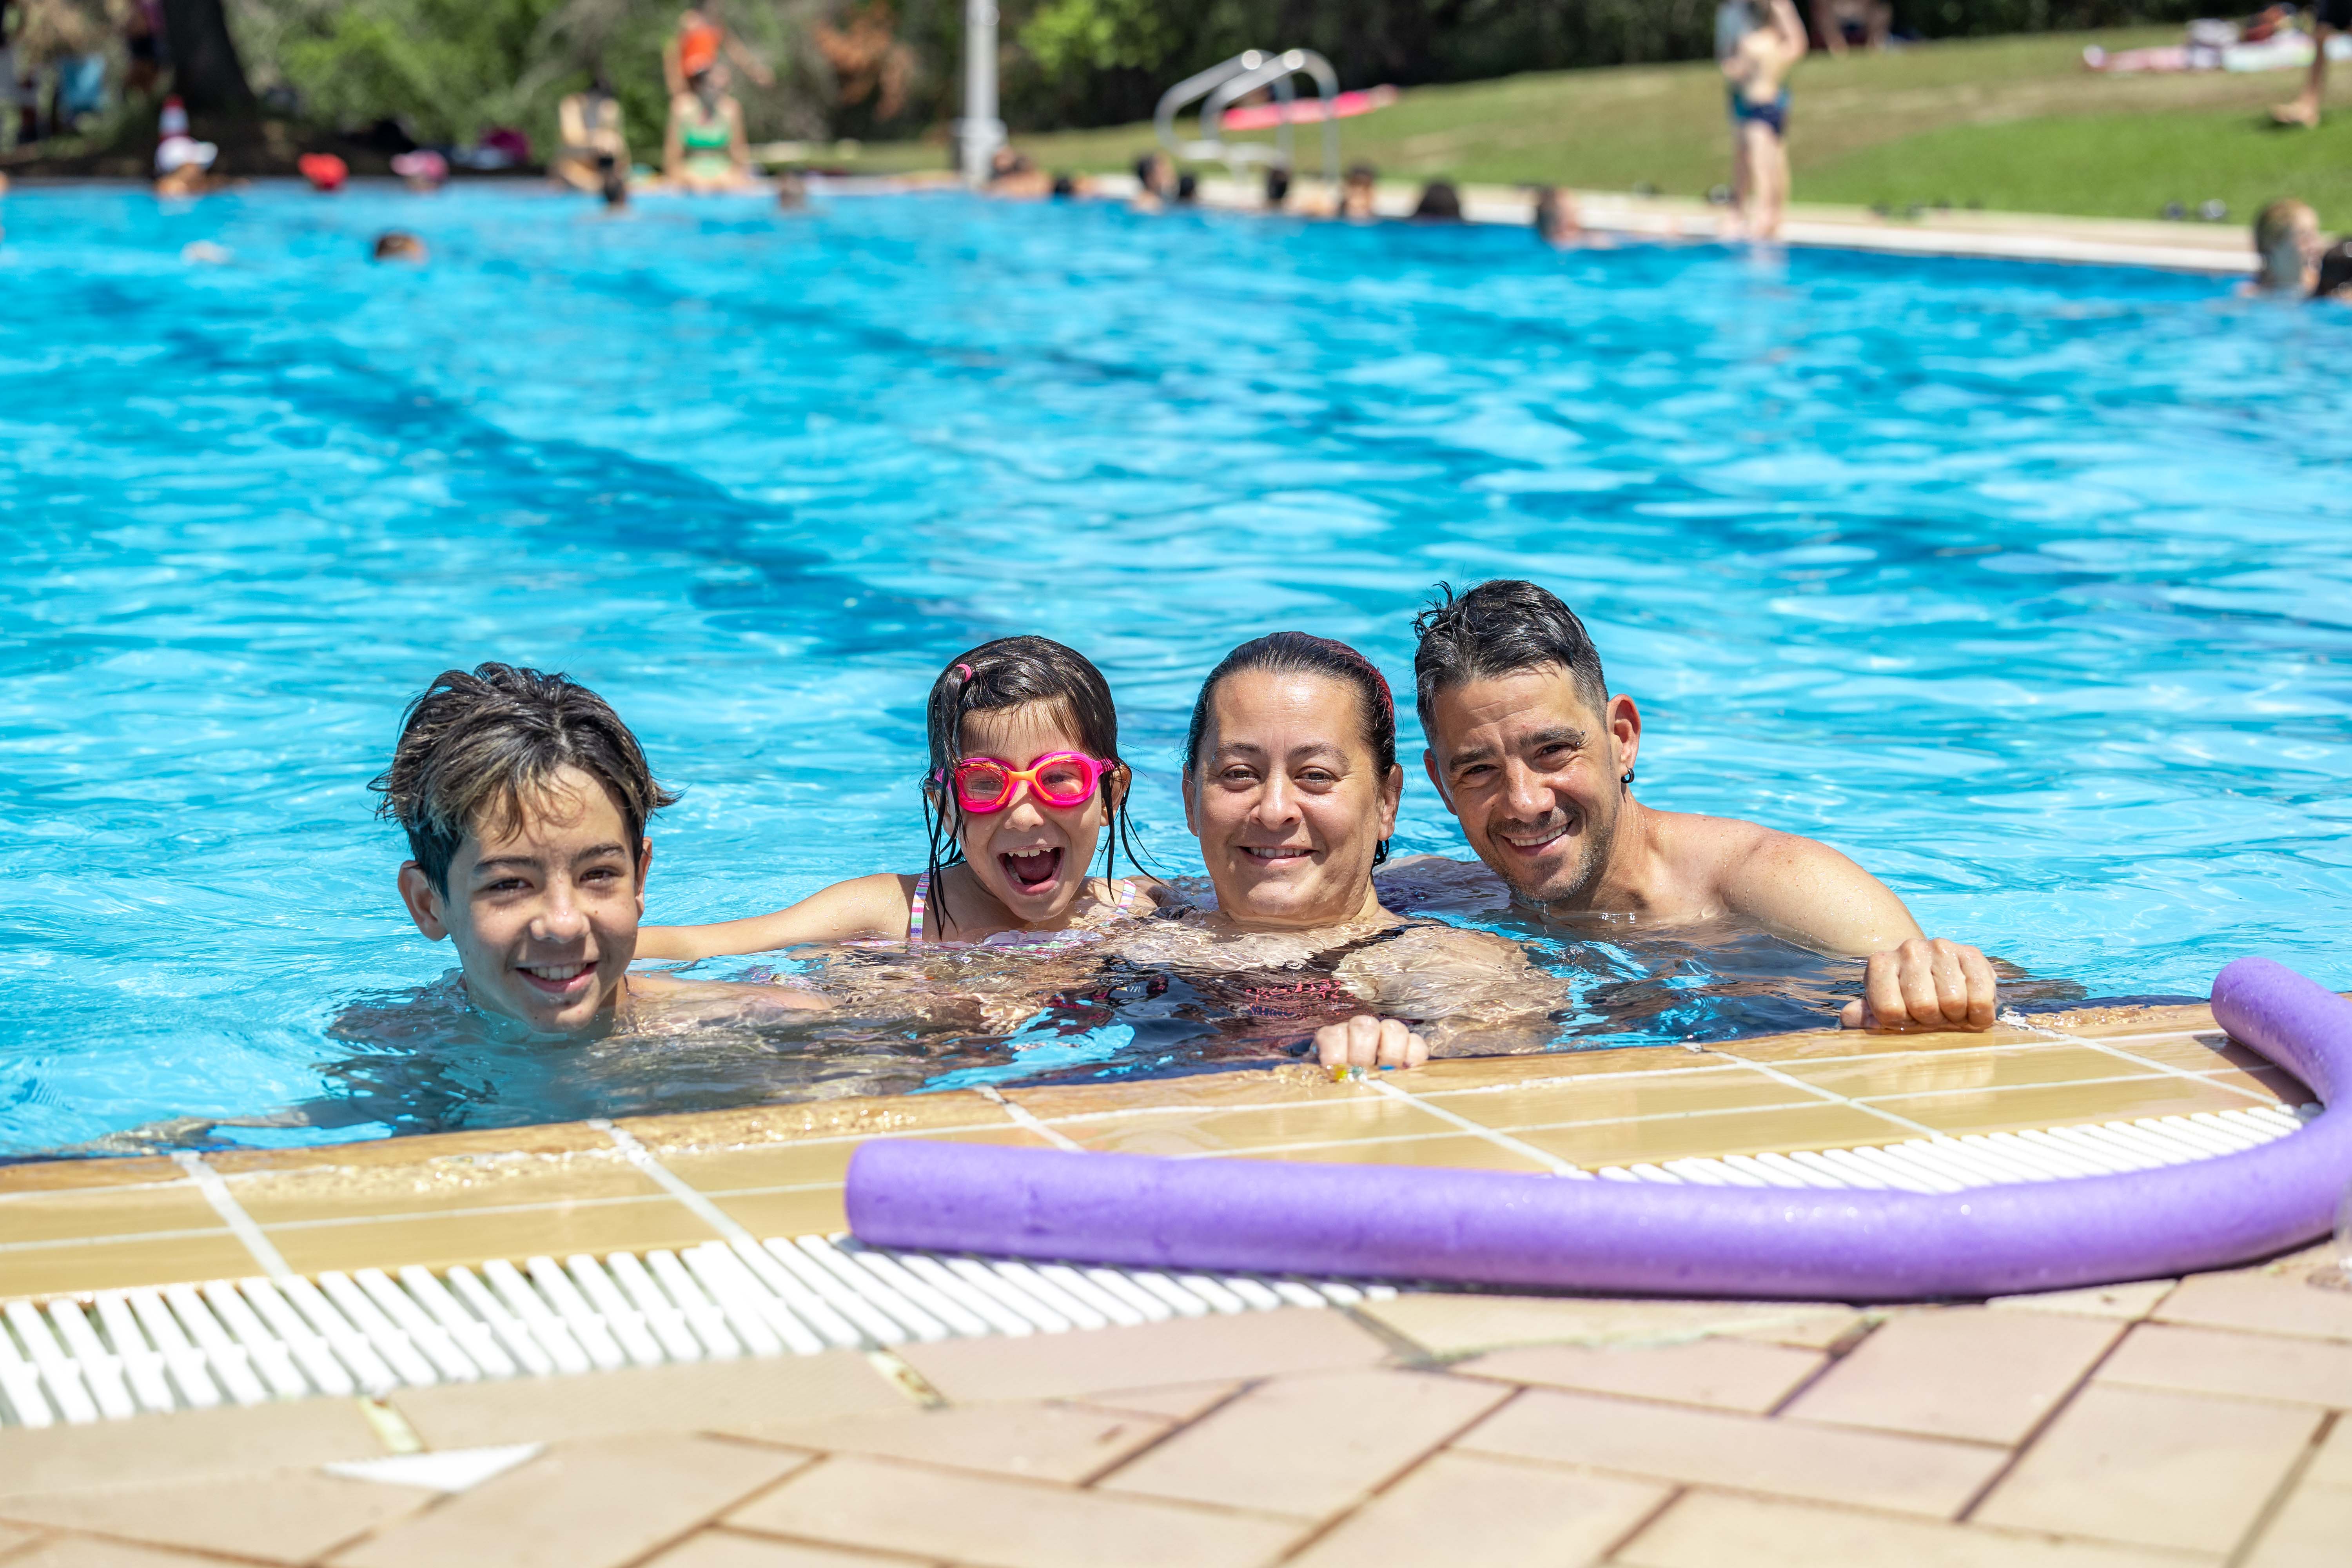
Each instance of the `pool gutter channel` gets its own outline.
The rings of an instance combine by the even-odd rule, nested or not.
[[[1217,1314],[1354,1305],[1433,1286],[1420,1283],[1163,1271],[871,1248],[842,1235],[757,1239],[722,1213],[724,1239],[684,1248],[502,1259],[432,1270],[417,1265],[301,1276],[278,1268],[251,1278],[13,1300],[0,1310],[0,1426],[45,1426],[319,1395],[381,1397],[403,1387],[844,1350],[883,1353],[905,1342],[1066,1332]],[[2320,1109],[2263,1107],[1828,1150],[1727,1156],[1559,1173],[1566,1179],[1684,1184],[1948,1192],[2191,1163],[2284,1138]],[[625,1131],[605,1129],[633,1163],[668,1173]],[[206,1170],[233,1210],[243,1215],[223,1178]]]

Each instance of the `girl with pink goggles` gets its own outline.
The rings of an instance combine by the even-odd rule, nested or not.
[[[929,840],[929,865],[919,874],[881,873],[839,882],[775,913],[710,925],[639,928],[638,957],[689,960],[813,943],[919,943],[944,939],[1002,947],[1055,949],[1098,941],[1107,928],[1152,911],[1167,891],[1150,876],[1114,874],[1117,854],[1137,855],[1125,811],[1129,774],[1118,758],[1116,712],[1107,680],[1083,655],[1045,637],[1015,637],[983,644],[951,661],[933,684],[927,706],[930,764],[924,776],[923,799]],[[1025,798],[1045,810],[1014,812]]]

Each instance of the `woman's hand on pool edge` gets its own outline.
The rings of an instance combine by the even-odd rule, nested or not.
[[[1981,1031],[1992,1027],[1997,1009],[1997,976],[1979,949],[1942,939],[1914,938],[1868,959],[1863,999],[1846,1004],[1841,1014],[1842,1026],[1893,1032]]]
[[[1429,1054],[1426,1040],[1402,1020],[1380,1018],[1368,1014],[1319,1028],[1314,1037],[1319,1065],[1325,1068],[1352,1067],[1361,1068],[1417,1067],[1426,1062]]]

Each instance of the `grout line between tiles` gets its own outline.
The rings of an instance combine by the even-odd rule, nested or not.
[[[2094,1382],[2105,1364],[2137,1331],[2142,1322],[2124,1322],[2097,1356],[2080,1372],[2061,1396],[2052,1402],[2027,1431],[2013,1444],[2008,1446],[2008,1457],[1950,1516],[1953,1522],[1965,1525],[1972,1522],[1973,1517],[2013,1475],[2035,1446]]]
[[[643,1205],[666,1205],[672,1201],[667,1191],[657,1194],[636,1194],[593,1198],[555,1197],[530,1203],[461,1206],[419,1210],[394,1210],[318,1218],[270,1221],[268,1228],[278,1233],[394,1223],[468,1220],[473,1218]],[[752,1194],[763,1194],[772,1189],[752,1189]],[[711,1195],[744,1195],[731,1192]]]
[[[2212,1068],[2200,1072],[2180,1068],[2113,1047],[2096,1039],[2065,1037],[2072,1042],[2121,1060],[2154,1068],[2159,1073],[2207,1083],[2229,1092],[2240,1094],[2263,1103],[2273,1103],[2273,1097],[2263,1092],[2221,1081],[2217,1077],[2209,1076],[2229,1068]]]
[[[633,1134],[606,1119],[595,1117],[586,1124],[604,1133],[629,1162],[663,1188],[698,1217],[729,1241],[756,1242],[752,1234],[709,1198],[666,1165]]]
[[[1827,1102],[1842,1105],[1864,1114],[1891,1122],[1934,1140],[1946,1140],[1948,1135],[1896,1113],[1868,1105],[1818,1085],[1811,1084],[1764,1063],[1742,1058],[1748,1067],[1776,1080],[1800,1089]]]
[[[2226,1560],[2227,1568],[2240,1568],[2256,1549],[2296,1490],[2337,1425],[2348,1418],[2343,1414],[2331,1411],[2322,1415],[2305,1447],[2284,1474]]]
[[[292,1272],[268,1236],[240,1205],[222,1176],[205,1163],[200,1152],[181,1150],[171,1156],[238,1239],[264,1274],[276,1280],[292,1277]]]
[[[1084,1152],[1082,1145],[1041,1120],[1024,1107],[1012,1101],[992,1085],[982,1085],[977,1088],[978,1094],[1003,1108],[1015,1123],[1045,1139],[1057,1148],[1070,1152]]]
[[[2199,1075],[2187,1073],[2173,1075],[2158,1072],[2147,1072],[2083,1079],[2061,1079],[2049,1082],[1911,1090],[1853,1098],[1852,1102],[1859,1106],[1869,1106],[1884,1100],[1920,1100],[1963,1095],[2002,1095],[2020,1094],[2045,1089],[2067,1089],[2098,1087],[2126,1083],[2144,1083],[2159,1077],[2179,1076],[2195,1082],[2210,1082]],[[2267,1106],[2281,1103],[2274,1096],[2237,1089],[2229,1085],[2211,1085],[2248,1096]]]
[[[1579,1167],[1499,1131],[1484,1127],[1449,1110],[1433,1104],[1380,1078],[1371,1078],[1364,1080],[1375,1090],[1390,1098],[1409,1104],[1519,1157],[1535,1161],[1553,1175],[1567,1175],[1578,1171]]]
[[[164,1242],[217,1236],[221,1232],[212,1226],[163,1231],[65,1237],[35,1241],[0,1243],[0,1255],[121,1244]]]

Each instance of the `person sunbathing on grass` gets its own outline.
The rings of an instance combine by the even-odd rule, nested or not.
[[[1427,742],[1423,765],[1478,858],[1545,919],[1574,925],[1671,927],[1727,921],[1763,930],[1821,952],[1868,957],[1863,997],[1843,1008],[1843,1026],[1885,1030],[1987,1030],[1996,1019],[1997,977],[1977,948],[1926,936],[1900,899],[1875,878],[1828,846],[1748,822],[1654,809],[1632,795],[1643,723],[1633,698],[1609,694],[1598,653],[1580,619],[1559,598],[1534,583],[1507,580],[1484,583],[1457,596],[1450,587],[1417,618],[1416,698]]]
[[[408,707],[392,763],[370,786],[383,796],[378,814],[399,822],[413,851],[396,879],[403,905],[425,938],[451,942],[460,963],[454,994],[438,997],[530,1037],[573,1037],[672,1022],[684,1011],[780,1014],[827,1005],[819,997],[769,985],[719,985],[631,972],[652,853],[646,820],[677,798],[657,784],[636,739],[606,701],[564,676],[491,663],[444,672]]]

